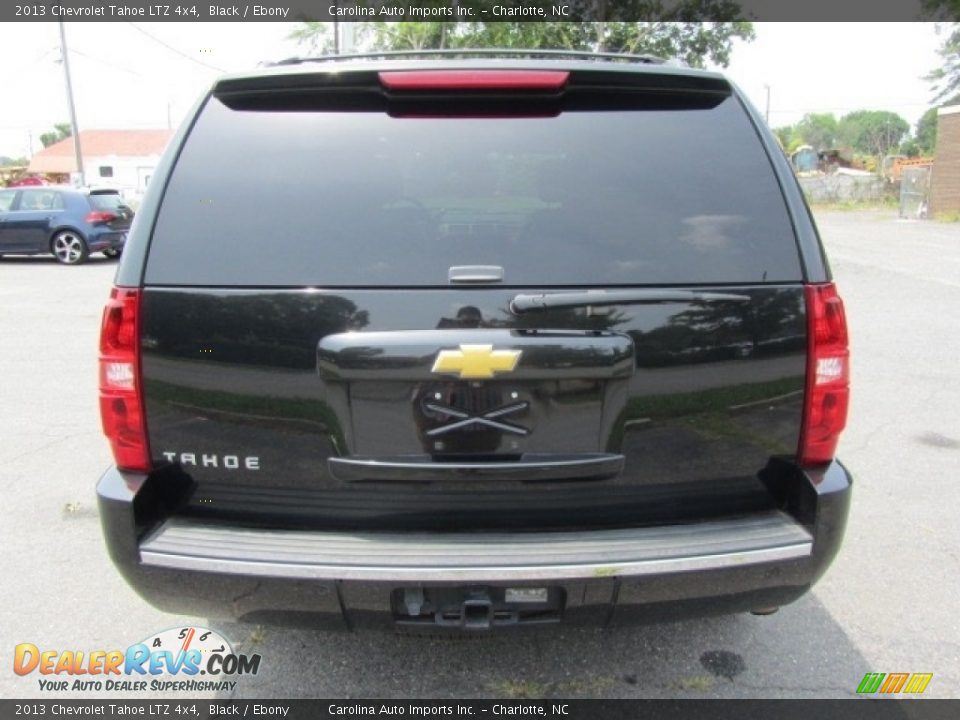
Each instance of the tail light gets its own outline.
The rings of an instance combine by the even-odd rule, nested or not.
[[[108,211],[90,211],[85,217],[85,220],[88,224],[109,223],[118,217],[115,213]]]
[[[806,305],[808,321],[808,359],[805,400],[798,457],[802,466],[810,466],[828,463],[833,459],[839,437],[846,424],[849,398],[849,357],[847,328],[843,304],[833,283],[806,286]]]
[[[134,289],[113,288],[104,311],[100,339],[99,374],[99,396],[103,430],[110,443],[117,466],[126,470],[147,471],[151,468],[141,390],[139,336],[140,292]]]
[[[569,75],[568,71],[488,70],[425,70],[423,71],[392,71],[379,73],[379,79],[385,88],[392,91],[416,90],[421,91],[528,90],[539,91],[559,91],[567,82]]]

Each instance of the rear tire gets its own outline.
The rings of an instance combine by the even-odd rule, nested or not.
[[[76,231],[66,230],[57,233],[53,238],[51,242],[51,250],[58,261],[59,262],[66,265],[76,265],[84,262],[87,258],[89,254],[86,244],[82,237]]]
[[[116,258],[120,257],[122,251],[117,249],[109,248],[103,251],[103,255],[108,258]]]

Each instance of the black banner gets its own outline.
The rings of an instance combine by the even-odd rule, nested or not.
[[[3,3],[0,7],[0,21],[135,21],[176,22],[226,21],[245,22],[280,21],[338,21],[342,22],[395,21],[491,22],[700,21],[762,20],[767,21],[842,21],[947,20],[957,15],[956,3],[951,0],[809,0],[636,0],[263,0],[256,2],[149,2],[142,0],[39,0],[35,2]]]
[[[552,700],[458,700],[436,701],[402,700],[198,700],[60,700],[42,699],[20,701],[0,700],[0,718],[64,717],[83,718],[240,718],[286,720],[312,720],[316,718],[488,718],[553,718],[571,720],[602,720],[607,718],[629,720],[741,720],[748,718],[793,720],[952,720],[960,715],[960,700],[873,700],[861,699],[839,700]]]

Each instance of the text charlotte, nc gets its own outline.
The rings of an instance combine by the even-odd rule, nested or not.
[[[556,4],[547,9],[543,7],[510,6],[496,5],[488,9],[479,9],[468,6],[457,5],[453,7],[433,7],[386,5],[380,7],[354,6],[340,7],[331,4],[327,10],[331,17],[342,19],[382,18],[401,19],[450,18],[478,18],[483,17],[516,18],[520,17],[529,18],[569,17],[571,13],[569,5]]]
[[[41,18],[48,15],[59,18],[153,18],[157,19],[224,18],[287,18],[291,8],[262,5],[237,5],[155,4],[140,6],[117,4],[68,5],[16,5],[16,16]],[[557,4],[549,7],[534,7],[495,5],[489,8],[477,8],[461,5],[450,7],[430,7],[393,5],[388,3],[378,7],[360,6],[339,7],[331,4],[326,9],[330,18],[339,19],[387,18],[397,20],[409,19],[452,18],[565,18],[571,15],[570,5]]]

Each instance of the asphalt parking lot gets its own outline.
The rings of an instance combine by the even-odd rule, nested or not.
[[[853,508],[844,549],[826,576],[806,598],[770,617],[734,616],[606,632],[577,629],[459,641],[410,638],[371,633],[335,634],[247,626],[164,614],[150,608],[123,583],[104,554],[93,487],[111,457],[100,432],[96,395],[96,345],[100,315],[117,263],[97,257],[80,267],[61,267],[51,258],[0,259],[0,569],[0,697],[39,697],[36,675],[18,678],[11,670],[13,647],[24,641],[48,649],[119,649],[159,631],[185,622],[209,625],[263,659],[260,675],[240,681],[233,697],[850,697],[866,672],[932,672],[926,696],[960,698],[960,539],[956,519],[960,493],[960,224],[901,221],[891,212],[821,212],[818,220],[850,320],[854,387],[850,419],[839,453],[856,478]]]

